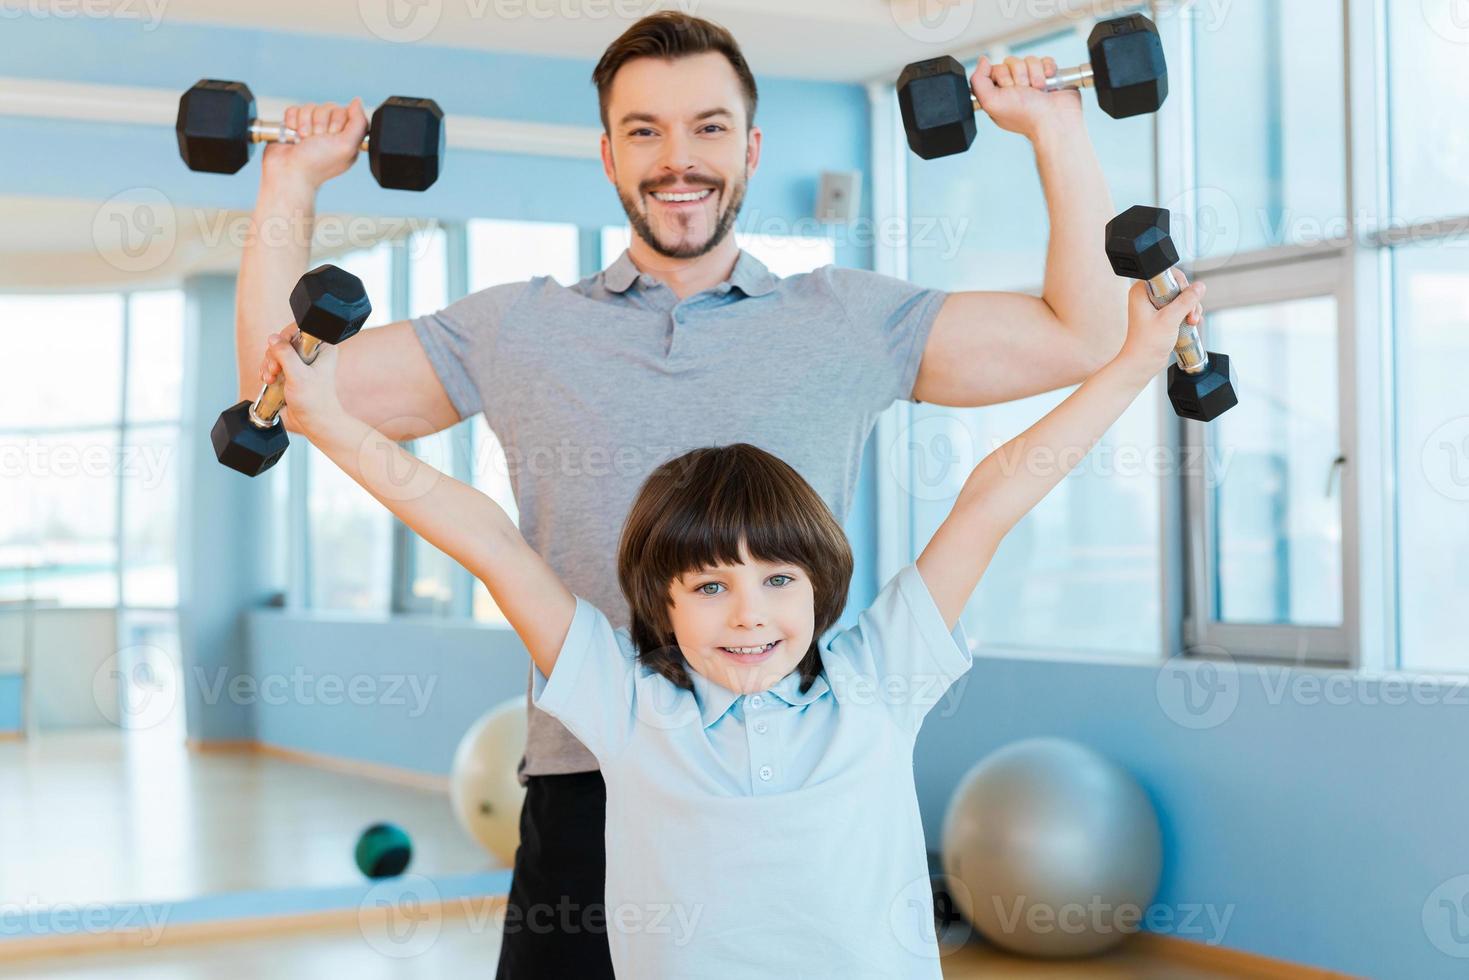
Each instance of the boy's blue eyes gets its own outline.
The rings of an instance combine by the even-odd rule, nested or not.
[[[705,595],[718,595],[719,591],[708,591],[711,589],[722,590],[726,587],[722,583],[714,582],[709,582],[696,587],[695,591]],[[770,577],[766,581],[779,587],[783,587],[795,579],[790,575],[778,574]]]

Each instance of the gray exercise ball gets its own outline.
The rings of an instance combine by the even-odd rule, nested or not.
[[[1085,746],[1060,738],[1034,738],[1013,743],[991,754],[968,771],[949,804],[942,832],[942,862],[955,903],[966,918],[992,943],[1014,952],[1041,957],[1081,957],[1107,949],[1137,930],[1158,888],[1163,860],[1158,818],[1145,792],[1125,770]]]

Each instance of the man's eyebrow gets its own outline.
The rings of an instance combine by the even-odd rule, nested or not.
[[[656,123],[660,121],[659,117],[649,113],[641,112],[631,112],[624,115],[619,122],[619,126],[623,126],[633,122],[641,122]],[[728,109],[721,107],[715,107],[701,112],[694,117],[695,121],[702,120],[716,116],[723,116],[733,119],[733,113]]]

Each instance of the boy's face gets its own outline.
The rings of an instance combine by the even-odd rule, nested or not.
[[[635,233],[657,253],[668,258],[693,259],[712,251],[728,234],[743,201],[748,178],[758,163],[760,136],[758,127],[746,132],[746,107],[738,77],[728,59],[716,51],[669,60],[648,57],[631,60],[617,71],[607,100],[608,133],[602,136],[603,169],[614,185]],[[658,194],[701,195],[696,200],[665,200]]]
[[[710,681],[738,694],[764,692],[797,667],[812,643],[814,628],[814,594],[810,576],[797,565],[753,560],[742,546],[743,563],[706,568],[685,574],[671,584],[671,624],[678,643],[691,667]]]

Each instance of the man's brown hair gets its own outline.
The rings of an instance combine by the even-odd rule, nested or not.
[[[610,134],[608,107],[613,79],[622,66],[630,60],[649,57],[669,60],[709,52],[718,52],[727,58],[740,81],[747,108],[746,127],[753,126],[758,96],[755,80],[738,45],[728,30],[712,22],[677,11],[662,11],[642,18],[629,28],[607,48],[593,71],[592,80],[598,91],[600,116],[604,129]]]
[[[692,686],[670,623],[671,584],[683,574],[712,565],[742,563],[741,544],[755,560],[793,563],[811,576],[814,604],[814,629],[811,644],[799,664],[804,693],[821,670],[818,639],[836,622],[844,607],[854,562],[845,534],[824,501],[788,463],[750,444],[696,449],[659,466],[642,484],[625,523],[618,552],[618,580],[630,608],[630,632],[640,660],[682,688]]]

